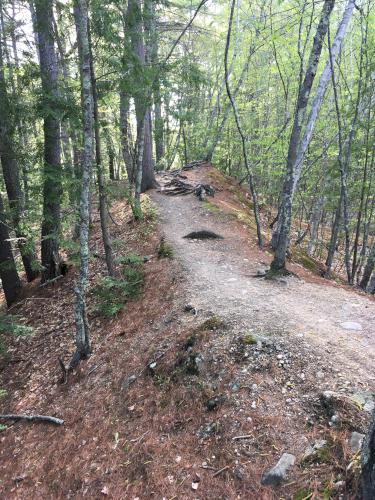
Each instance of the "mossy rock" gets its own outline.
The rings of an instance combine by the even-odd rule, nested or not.
[[[206,320],[198,327],[198,331],[215,331],[224,328],[226,325],[224,321],[219,317],[218,316],[214,316]]]
[[[248,345],[253,345],[257,344],[258,340],[255,336],[250,333],[247,333],[240,337],[239,341],[241,344]]]

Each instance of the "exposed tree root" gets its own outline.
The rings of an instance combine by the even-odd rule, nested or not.
[[[44,422],[51,423],[57,425],[62,425],[64,424],[64,420],[55,417],[42,415],[28,415],[22,414],[18,415],[12,414],[8,414],[6,415],[0,415],[0,420],[24,420],[32,422]]]

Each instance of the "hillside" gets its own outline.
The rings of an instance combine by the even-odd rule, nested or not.
[[[53,415],[64,420],[64,425],[58,427],[44,423],[8,422],[1,434],[0,489],[2,498],[179,498],[205,499],[224,498],[354,498],[358,479],[358,450],[350,446],[353,431],[364,433],[374,401],[375,379],[373,368],[375,341],[373,334],[374,298],[320,277],[296,262],[287,265],[296,275],[274,281],[264,280],[263,271],[272,260],[269,250],[259,251],[245,190],[207,164],[183,173],[185,182],[211,184],[217,189],[214,197],[202,202],[193,194],[171,197],[156,189],[143,199],[146,215],[144,221],[134,224],[129,207],[119,199],[111,209],[117,258],[138,254],[143,257],[144,281],[138,296],[131,298],[111,320],[99,315],[95,286],[105,272],[99,220],[95,211],[90,240],[91,253],[88,303],[94,353],[64,382],[58,359],[68,361],[74,349],[74,258],[66,276],[46,286],[28,285],[21,300],[9,311],[35,332],[30,337],[6,337],[8,356],[3,359],[0,387],[8,392],[1,400],[1,413]],[[262,485],[262,478],[285,452],[294,456],[295,461],[279,485]],[[185,239],[188,233],[201,230],[213,231],[223,239]],[[158,175],[160,186],[166,185],[172,175]]]

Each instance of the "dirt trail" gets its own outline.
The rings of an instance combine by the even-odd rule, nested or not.
[[[198,310],[211,312],[225,318],[236,330],[251,331],[263,335],[277,335],[289,344],[290,349],[310,352],[311,369],[321,367],[327,369],[324,386],[335,388],[343,385],[375,389],[374,361],[375,357],[375,302],[368,298],[326,282],[311,283],[291,277],[276,283],[253,277],[258,269],[263,266],[270,257],[254,248],[254,243],[245,232],[238,232],[238,223],[231,218],[210,210],[193,195],[171,197],[155,192],[152,197],[159,207],[162,227],[166,238],[172,243],[186,273],[187,287],[186,292],[191,302]],[[182,238],[187,233],[202,229],[212,230],[223,236],[224,240],[191,240]],[[360,325],[360,330],[348,330],[345,322],[354,322]]]

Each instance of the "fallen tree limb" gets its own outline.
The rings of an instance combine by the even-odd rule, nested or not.
[[[51,423],[57,425],[62,425],[64,424],[64,420],[55,417],[42,415],[30,415],[22,414],[18,415],[12,414],[8,414],[6,415],[0,415],[0,420],[24,420],[32,422],[44,422]]]

